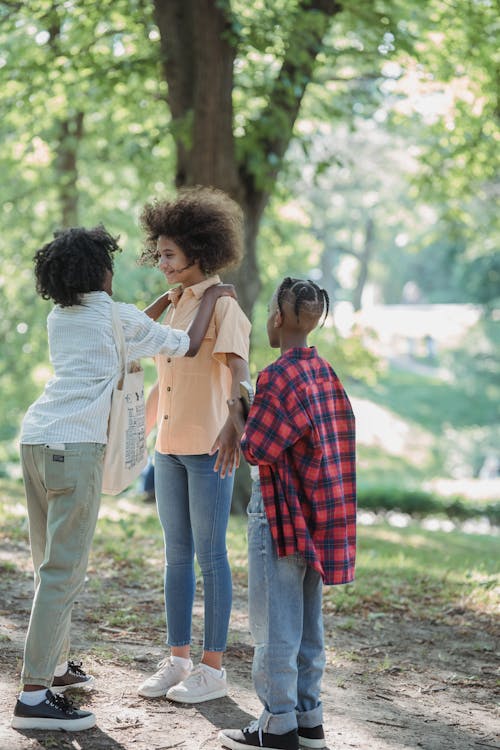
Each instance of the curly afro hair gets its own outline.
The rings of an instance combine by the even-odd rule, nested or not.
[[[214,188],[198,186],[181,190],[176,200],[157,200],[144,206],[140,219],[146,237],[140,263],[154,265],[158,262],[159,256],[156,246],[157,241],[160,236],[168,237],[180,247],[189,261],[198,262],[202,272],[209,275],[239,263],[243,252],[243,215],[239,205],[225,193]]]
[[[55,232],[54,239],[38,250],[33,258],[35,265],[34,270],[36,281],[36,289],[43,299],[51,299],[57,304],[64,307],[80,304],[82,294],[89,292],[102,290],[106,272],[106,270],[113,271],[113,253],[121,250],[117,243],[117,238],[112,237],[101,225],[90,229],[72,228]]]
[[[277,291],[277,304],[280,312],[283,312],[282,307],[283,302],[286,302],[292,306],[298,322],[301,309],[307,311],[310,315],[317,316],[318,320],[324,314],[323,325],[329,311],[329,297],[327,292],[312,281],[287,277],[283,279]]]

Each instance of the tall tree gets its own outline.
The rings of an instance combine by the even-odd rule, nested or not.
[[[250,315],[260,288],[256,251],[256,241],[263,212],[268,202],[286,151],[292,137],[294,126],[307,85],[310,81],[331,19],[341,11],[341,5],[334,0],[302,0],[287,5],[290,14],[280,67],[258,116],[249,122],[243,142],[237,147],[234,134],[233,87],[234,66],[240,40],[236,24],[229,3],[216,0],[154,0],[155,16],[161,36],[161,52],[165,77],[168,84],[168,102],[173,120],[173,132],[177,154],[176,185],[180,187],[198,184],[210,184],[225,190],[241,204],[245,217],[245,258],[235,277],[242,306]]]

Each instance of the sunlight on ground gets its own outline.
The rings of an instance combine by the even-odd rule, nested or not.
[[[500,503],[500,477],[493,479],[451,479],[437,478],[424,483],[423,487],[425,490],[434,492],[444,497],[454,496],[458,495],[473,499],[480,501],[485,500],[496,500]]]
[[[480,307],[470,304],[402,304],[400,305],[381,305],[365,306],[357,314],[357,323],[363,328],[374,330],[377,334],[376,348],[379,355],[392,357],[396,354],[406,353],[409,343],[423,341],[426,336],[431,336],[438,348],[459,348],[465,335],[479,320],[481,313]]]
[[[430,433],[415,425],[399,417],[395,413],[388,409],[365,399],[353,397],[351,401],[356,419],[356,437],[357,443],[362,445],[378,447],[390,454],[405,457],[411,456],[414,463],[424,462],[433,443],[433,438]]]
[[[500,535],[500,528],[492,524],[488,518],[481,517],[468,519],[464,521],[456,522],[448,518],[444,518],[432,516],[428,516],[420,520],[417,520],[407,513],[396,511],[389,511],[385,513],[377,513],[370,511],[358,509],[357,519],[359,526],[374,526],[384,521],[390,526],[396,529],[406,528],[413,524],[417,524],[423,529],[427,531],[439,531],[449,533],[455,531],[460,531],[467,534],[483,534],[495,536]]]
[[[132,494],[130,499],[124,496],[118,499],[110,497],[111,502],[102,503],[99,512],[99,519],[105,519],[116,522],[127,517],[131,514],[146,517],[150,515],[151,511],[147,504],[142,504],[138,503],[136,494]]]

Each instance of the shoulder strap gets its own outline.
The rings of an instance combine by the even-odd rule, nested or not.
[[[120,372],[124,375],[126,364],[126,344],[123,330],[123,326],[120,318],[117,305],[112,301],[112,324],[114,337],[120,363]]]

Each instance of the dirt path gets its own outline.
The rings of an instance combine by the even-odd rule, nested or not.
[[[399,614],[369,614],[358,619],[325,613],[328,664],[325,677],[323,695],[327,741],[330,750],[357,748],[365,750],[400,750],[417,747],[426,750],[480,750],[500,747],[500,724],[495,709],[495,691],[498,705],[498,654],[493,621],[465,609],[456,609],[433,621],[409,619]],[[8,727],[19,680],[23,639],[31,602],[31,577],[27,566],[28,550],[22,542],[1,551],[17,566],[0,565],[0,641],[1,663],[0,718],[0,750],[168,750],[213,750],[220,747],[216,737],[221,727],[241,727],[260,712],[251,684],[251,648],[246,619],[246,590],[237,581],[226,664],[230,687],[230,697],[192,707],[173,704],[164,699],[150,701],[137,697],[136,688],[164,654],[161,648],[162,628],[148,626],[154,612],[158,623],[162,605],[151,592],[124,589],[124,595],[143,597],[145,628],[131,631],[94,621],[94,595],[87,589],[74,611],[74,658],[84,658],[85,668],[97,677],[97,689],[88,693],[74,693],[75,702],[91,708],[99,718],[97,728],[81,733],[15,731]],[[195,610],[196,636],[199,643],[201,610]]]

